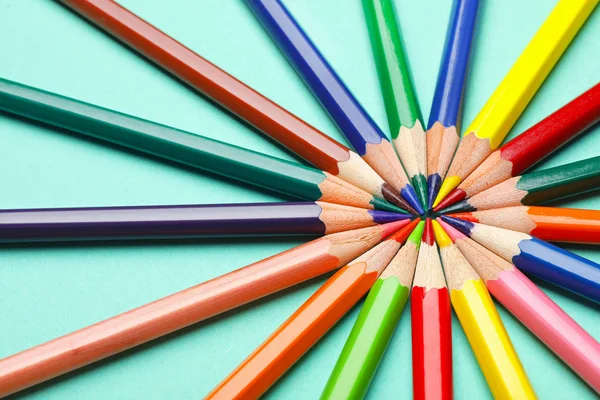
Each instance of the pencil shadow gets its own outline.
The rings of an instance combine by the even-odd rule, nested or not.
[[[219,323],[221,321],[234,315],[243,313],[256,307],[260,307],[267,302],[276,301],[287,295],[301,290],[320,280],[323,280],[331,276],[334,272],[328,273],[283,290],[266,297],[262,298],[206,320],[192,325],[135,347],[65,374],[39,384],[9,396],[6,399],[14,400],[27,398],[28,396],[38,394],[51,386],[65,382],[92,371],[99,370],[105,366],[131,356],[155,347],[161,346],[164,342],[184,336],[210,325]]]
[[[103,248],[109,249],[114,248],[156,248],[157,246],[168,247],[211,246],[238,246],[250,244],[284,244],[286,243],[295,244],[301,241],[304,243],[320,237],[316,235],[281,235],[277,235],[254,237],[241,236],[237,237],[197,238],[161,239],[100,240],[88,241],[48,241],[40,242],[0,243],[0,251],[19,251],[25,249],[70,249],[75,247],[79,250],[85,250]]]
[[[264,134],[258,129],[229,110],[197,90],[187,83],[168,71],[159,66],[153,61],[126,45],[121,41],[106,32],[93,23],[84,18],[80,18],[80,20],[91,27],[95,30],[100,32],[109,38],[114,42],[131,51],[132,54],[137,55],[146,60],[147,60],[149,65],[156,70],[166,75],[170,76],[174,79],[179,82],[188,90],[224,112],[230,117],[245,126],[250,130],[262,137],[277,147],[282,149],[295,160],[303,164],[307,164],[305,160],[304,160],[269,136]],[[59,5],[63,7],[70,13],[75,13],[73,10],[64,4]]]

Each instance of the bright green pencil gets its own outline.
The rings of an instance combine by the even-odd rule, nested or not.
[[[401,315],[408,298],[415,268],[419,246],[425,223],[421,221],[408,238],[405,244],[393,259],[373,286],[368,295],[323,392],[321,399],[357,399],[365,396],[377,368]]]
[[[426,139],[421,112],[413,87],[410,71],[406,58],[392,2],[391,0],[363,0],[363,7],[366,19],[384,101],[389,125],[394,145],[410,179],[424,207],[428,207],[426,174],[427,176]]]

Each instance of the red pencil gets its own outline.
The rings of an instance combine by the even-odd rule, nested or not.
[[[427,399],[453,399],[451,309],[450,300],[434,236],[431,219],[427,218],[418,257],[411,298],[412,348],[413,372],[413,396],[414,400]]]
[[[435,211],[441,210],[459,201],[472,196],[500,183],[512,177],[518,176],[585,131],[600,120],[600,83],[599,83],[519,135],[495,151],[479,166],[453,191],[435,207]]]

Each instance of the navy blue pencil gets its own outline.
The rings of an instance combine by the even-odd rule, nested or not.
[[[279,0],[245,0],[248,5],[316,97],[355,150],[384,180],[400,193],[413,209],[409,211],[420,214],[424,212],[416,193],[412,186],[390,141],[360,104],[292,16]]]
[[[459,141],[462,114],[461,109],[473,34],[476,21],[479,0],[455,0],[453,6],[448,28],[443,56],[441,62],[426,134],[427,142],[428,201],[430,209],[433,204],[449,166]]]

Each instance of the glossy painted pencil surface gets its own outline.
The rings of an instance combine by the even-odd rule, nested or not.
[[[434,229],[436,240],[440,247],[440,251],[448,285],[450,289],[451,302],[465,333],[494,398],[499,399],[536,399],[535,393],[531,385],[492,300],[483,282],[469,263],[439,224],[434,220]]]
[[[0,242],[79,241],[98,240],[199,238],[216,237],[280,235],[321,235],[356,229],[399,220],[409,221],[409,215],[370,210],[320,202],[301,203],[267,203],[200,205],[106,207],[27,209],[16,209],[0,210]]]
[[[511,262],[522,271],[596,302],[600,302],[600,265],[592,261],[524,233],[514,231],[442,216],[443,220],[452,226],[503,258],[507,261]]]
[[[458,143],[462,117],[461,109],[467,74],[472,41],[477,15],[479,0],[455,0],[449,22],[443,54],[440,65],[435,92],[427,126],[427,152],[428,208],[432,207],[438,191],[452,159]]]
[[[0,78],[0,109],[12,113],[95,138],[197,168],[272,190],[294,197],[312,201],[323,201],[365,208],[378,208],[398,212],[398,208],[363,191],[334,176],[316,169],[255,152],[180,130],[27,86],[6,80]]]
[[[362,2],[377,69],[393,143],[400,158],[423,206],[427,209],[427,195],[426,176],[427,170],[426,157],[426,142],[423,122],[421,112],[412,83],[412,78],[397,23],[392,0],[363,0]]]
[[[527,206],[512,207],[464,213],[450,214],[451,217],[473,222],[480,223],[529,234],[545,241],[558,242],[566,242],[588,244],[600,244],[600,211],[579,209]]]
[[[514,124],[597,4],[600,0],[559,0],[557,4],[479,113],[465,132],[434,203],[434,207],[454,189],[493,151],[498,148]]]
[[[450,299],[438,253],[438,248],[435,243],[431,220],[427,218],[427,223],[420,248],[411,296],[412,357],[413,375],[413,396],[414,400],[439,399],[453,399],[452,344],[451,311]]]
[[[511,264],[442,221],[439,222],[465,257],[484,281],[490,293],[555,353],[590,385],[596,392],[600,393],[600,344],[523,274]]]
[[[590,127],[600,121],[600,83],[599,83],[564,106],[522,133],[495,151],[480,165],[452,192],[436,207],[442,209],[467,197],[471,197],[506,180],[521,174],[582,133],[588,131]]]
[[[471,197],[441,210],[445,214],[466,211],[474,211],[525,205],[537,205],[596,190],[600,188],[600,156],[525,174],[509,179]]]
[[[407,239],[406,243],[398,252],[371,289],[359,314],[322,394],[320,399],[345,399],[364,398],[387,346],[391,338],[408,299],[412,279],[417,258],[417,254],[425,222],[421,221]]]
[[[380,176],[403,196],[414,210],[421,214],[423,210],[413,189],[391,144],[377,125],[360,104],[290,13],[279,0],[246,0],[246,2],[310,89],[321,103],[332,119],[357,152]]]
[[[378,197],[392,191],[378,175],[354,152],[305,122],[254,90],[177,41],[112,0],[60,0],[66,5],[149,60],[161,67],[188,85],[281,144],[316,167],[342,179]]]
[[[354,305],[362,298],[373,285],[383,270],[387,266],[398,250],[400,246],[417,224],[416,220],[385,241],[342,268],[333,276],[316,292],[264,342],[208,395],[206,399],[221,399],[226,400],[256,398],[260,397]]]
[[[64,336],[0,360],[0,397],[16,392],[178,330],[333,270],[346,264],[374,246],[384,238],[397,231],[404,222],[396,222],[388,224],[328,235],[232,272]]]

